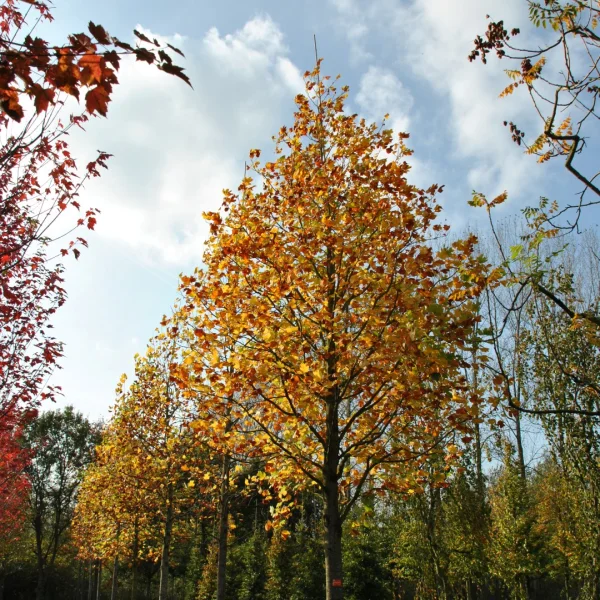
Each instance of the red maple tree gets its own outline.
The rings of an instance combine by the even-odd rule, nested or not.
[[[91,116],[106,116],[114,86],[118,84],[117,72],[123,55],[129,55],[189,82],[182,68],[174,64],[169,51],[182,55],[180,50],[134,30],[138,43],[133,46],[112,36],[101,26],[90,22],[88,32],[69,35],[65,45],[53,46],[34,34],[41,21],[52,21],[51,4],[45,0],[5,0],[0,3],[0,455],[0,488],[22,469],[8,457],[14,454],[16,462],[26,460],[19,452],[16,434],[26,415],[58,392],[47,382],[62,353],[62,343],[51,334],[51,317],[66,299],[61,258],[72,252],[77,259],[86,241],[75,232],[79,228],[94,229],[98,209],[81,207],[79,193],[88,179],[98,176],[110,155],[102,152],[80,172],[65,137],[73,126],[82,127]],[[82,105],[80,113],[60,114],[68,97],[76,98]],[[4,518],[11,513],[10,503],[3,495],[0,504],[0,529]],[[65,211],[75,209],[71,222]]]

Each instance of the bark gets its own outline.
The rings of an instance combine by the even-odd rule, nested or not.
[[[168,595],[169,560],[173,518],[173,487],[170,482],[168,486],[167,503],[167,507],[163,540],[162,557],[161,556],[160,574],[159,600],[167,600]]]
[[[88,569],[88,591],[87,600],[93,600],[93,567],[91,559],[89,562]]]
[[[326,497],[326,507],[325,518],[326,540],[325,566],[326,574],[326,596],[327,600],[343,600],[343,587],[334,585],[343,581],[342,556],[342,524],[340,516],[337,480],[327,482]]]
[[[4,596],[5,579],[5,575],[6,574],[2,573],[0,575],[0,600],[3,600]]]
[[[131,600],[136,600],[136,596],[137,570],[138,552],[139,536],[139,527],[137,517],[134,522],[134,536],[132,554],[132,572],[131,595]]]
[[[118,555],[115,555],[113,565],[112,583],[111,590],[111,600],[117,600],[117,596],[118,566],[119,566],[118,561]]]
[[[43,570],[38,570],[38,577],[36,591],[36,600],[44,600],[45,577],[45,574]]]
[[[325,459],[325,529],[326,543],[325,560],[326,582],[326,600],[343,600],[342,533],[342,522],[340,512],[338,482],[339,442],[339,431],[337,396],[335,392],[328,403],[327,428],[328,432],[327,447]]]
[[[206,520],[203,518],[201,518],[200,527],[200,553],[203,561],[205,561],[207,556],[208,550],[207,537],[206,524]]]
[[[339,418],[340,400],[340,392],[337,382],[337,345],[335,336],[331,329],[328,342],[327,374],[330,385],[330,394],[327,400],[326,429],[326,439],[324,457],[325,533],[326,538],[325,559],[326,581],[326,600],[343,600],[342,529],[342,522],[340,510],[338,477],[340,446]],[[326,271],[328,287],[327,296],[327,312],[333,324],[336,311],[336,276],[335,253],[333,248],[327,247]],[[322,159],[324,156],[323,147],[321,147]],[[332,211],[327,205],[327,214]]]
[[[42,544],[43,526],[41,517],[39,513],[35,515],[33,523],[35,532],[36,542],[37,581],[36,594],[36,600],[44,600],[45,576],[45,565],[44,554]]]
[[[97,579],[96,596],[96,600],[100,600],[101,598],[101,591],[102,569],[102,563],[99,559],[97,565]]]
[[[226,573],[228,526],[229,502],[229,480],[230,458],[226,453],[223,458],[222,477],[220,495],[220,508],[218,534],[218,551],[217,574],[217,583],[216,600],[225,600],[226,582]]]
[[[78,580],[77,589],[78,591],[77,596],[78,600],[84,600],[84,589],[85,577],[83,565],[83,561],[79,560],[78,563]]]

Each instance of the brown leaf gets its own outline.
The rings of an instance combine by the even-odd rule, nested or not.
[[[71,50],[76,53],[80,53],[85,52],[94,51],[96,47],[88,36],[82,33],[78,34],[69,36],[69,40],[72,46]]]
[[[120,65],[120,58],[116,51],[112,50],[104,53],[104,57],[105,61],[111,64],[115,69],[116,70],[118,70]]]
[[[130,44],[121,41],[116,38],[113,38],[113,42],[116,47],[120,48],[129,52],[133,52],[133,48]]]
[[[158,55],[161,60],[167,63],[172,64],[172,60],[170,56],[163,50],[162,49],[158,51]]]
[[[40,84],[35,84],[32,88],[32,92],[34,96],[34,103],[36,110],[37,114],[47,110],[50,103],[53,103],[55,94],[54,90],[51,88],[43,88]]]

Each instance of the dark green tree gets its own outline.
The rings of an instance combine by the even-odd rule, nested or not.
[[[48,572],[53,569],[58,554],[67,539],[67,531],[70,525],[79,487],[85,467],[92,461],[96,444],[100,441],[100,426],[92,423],[81,414],[69,406],[63,409],[45,412],[33,420],[25,429],[24,442],[27,448],[32,451],[33,458],[27,470],[31,485],[30,503],[31,519],[35,544],[34,549],[37,567],[37,583],[36,600],[43,600],[45,595],[45,585]]]

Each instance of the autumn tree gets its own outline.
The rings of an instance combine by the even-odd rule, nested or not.
[[[226,356],[215,352],[211,371],[190,358],[190,370],[201,370],[217,396],[230,399],[238,413],[258,429],[252,441],[270,460],[264,472],[285,516],[295,488],[310,485],[322,495],[325,505],[327,599],[342,598],[342,524],[364,490],[420,490],[424,473],[420,468],[426,456],[437,452],[451,462],[458,451],[451,441],[452,431],[468,429],[470,420],[478,414],[480,399],[470,394],[460,370],[464,363],[457,353],[470,343],[477,318],[475,302],[487,280],[485,260],[475,255],[475,238],[457,241],[434,252],[429,242],[433,236],[440,236],[447,227],[433,222],[441,209],[434,200],[438,185],[423,191],[407,183],[405,133],[395,141],[392,131],[366,122],[343,111],[348,89],[338,93],[333,85],[321,79],[319,67],[307,75],[307,95],[298,95],[294,125],[282,128],[276,139],[276,159],[261,166],[259,150],[250,151],[250,167],[264,182],[258,191],[249,176],[243,179],[238,194],[226,191],[222,213],[209,213],[212,233],[204,259],[207,268],[182,282],[189,301],[201,308],[207,297],[213,303],[198,337],[212,353],[217,336],[232,348]],[[435,476],[441,485],[446,468]]]
[[[132,597],[135,597],[136,570],[139,553],[140,540],[145,541],[154,533],[154,538],[160,538],[160,532],[153,532],[149,522],[152,513],[157,507],[136,483],[134,458],[124,448],[120,449],[114,442],[115,437],[110,426],[103,432],[102,443],[97,446],[95,460],[86,470],[80,489],[71,532],[71,536],[78,549],[78,558],[90,562],[98,561],[112,563],[112,598],[117,598],[119,567],[120,560],[126,560],[132,564]]]
[[[110,155],[101,151],[83,170],[79,169],[66,141],[66,135],[73,126],[83,127],[91,116],[106,116],[114,86],[118,84],[117,73],[123,55],[130,55],[189,82],[182,69],[175,64],[167,51],[181,52],[175,48],[164,46],[136,31],[138,43],[135,47],[112,36],[102,26],[89,22],[88,32],[69,35],[65,44],[52,46],[34,33],[42,21],[52,21],[52,4],[44,0],[8,0],[0,5],[0,430],[16,425],[44,400],[51,398],[59,391],[49,384],[49,378],[62,354],[62,344],[51,333],[53,315],[67,300],[63,280],[64,269],[59,259],[71,253],[77,258],[86,242],[75,230],[83,228],[94,229],[98,209],[81,207],[79,195],[86,181],[99,175]],[[69,97],[83,101],[83,107],[68,115],[63,109]],[[6,485],[13,474],[1,471],[0,467],[0,486]],[[68,208],[74,210],[72,219],[62,217]]]
[[[257,464],[262,463],[267,456],[262,452],[258,453],[251,441],[257,429],[232,396],[215,394],[213,384],[222,378],[228,378],[233,369],[230,363],[234,344],[211,328],[211,314],[214,309],[214,294],[202,297],[202,305],[184,299],[168,321],[164,321],[168,333],[179,349],[181,360],[172,364],[171,377],[181,390],[181,394],[193,404],[194,419],[191,424],[198,445],[208,450],[211,464],[219,470],[218,474],[208,467],[205,477],[213,481],[217,498],[217,504],[216,579],[216,600],[226,600],[229,527],[230,516],[237,500],[241,499],[245,490],[243,486],[240,494],[239,483],[252,473],[252,478],[260,486],[266,478],[261,470],[256,476]],[[189,278],[184,277],[183,281],[192,283]]]
[[[541,566],[541,549],[542,543],[536,521],[536,514],[532,496],[528,482],[521,477],[519,465],[514,456],[514,449],[507,443],[504,450],[504,463],[491,487],[490,494],[491,522],[488,555],[491,574],[503,583],[512,600],[527,600],[532,597],[532,579],[540,574]]]
[[[127,485],[138,489],[143,502],[149,502],[153,507],[154,515],[160,528],[160,547],[156,549],[155,558],[160,561],[160,582],[159,599],[167,599],[170,558],[174,527],[184,508],[193,502],[196,489],[202,490],[205,483],[212,483],[209,462],[202,453],[202,444],[198,443],[190,424],[194,419],[193,404],[188,397],[183,395],[171,378],[171,364],[178,360],[178,352],[175,343],[177,336],[170,337],[161,331],[151,342],[145,356],[136,356],[135,377],[127,389],[123,378],[111,426],[112,435],[110,440],[115,452],[129,456],[126,475],[129,481]]]
[[[3,598],[4,579],[8,571],[13,553],[21,538],[28,514],[27,513],[30,484],[26,472],[30,462],[30,454],[23,451],[22,442],[22,422],[12,423],[7,419],[3,419],[0,429],[0,600]]]
[[[32,406],[54,392],[44,385],[61,352],[61,345],[48,331],[49,322],[56,309],[64,303],[66,297],[62,284],[63,267],[52,258],[73,252],[77,258],[85,240],[73,232],[80,227],[94,228],[98,211],[94,208],[82,209],[78,195],[86,180],[99,175],[109,155],[102,151],[81,173],[64,137],[72,126],[82,127],[90,116],[106,116],[122,56],[126,53],[189,82],[182,69],[174,64],[167,50],[180,51],[173,47],[168,48],[136,31],[139,44],[135,47],[108,34],[102,26],[90,22],[88,33],[71,34],[64,45],[52,46],[42,39],[34,36],[37,25],[43,21],[52,21],[51,3],[44,1],[9,0],[0,7],[0,250],[0,324],[0,416],[20,408]],[[79,113],[59,114],[68,97],[84,100],[84,107]],[[69,206],[81,213],[60,230],[56,224]]]

